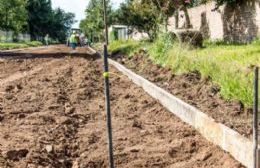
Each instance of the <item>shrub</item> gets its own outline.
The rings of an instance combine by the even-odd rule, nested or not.
[[[144,43],[146,42],[141,41],[137,41],[130,39],[128,40],[123,40],[113,41],[109,44],[108,49],[112,54],[117,53],[119,53],[127,55],[132,55],[132,54],[146,44]]]
[[[149,54],[156,63],[164,65],[166,62],[166,61],[168,54],[169,49],[171,49],[174,43],[174,38],[171,33],[167,33],[163,34],[160,34],[156,40],[148,47],[148,52]]]

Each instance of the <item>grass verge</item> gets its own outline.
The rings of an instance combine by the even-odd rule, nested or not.
[[[17,49],[22,48],[35,47],[43,45],[42,44],[42,43],[37,41],[33,41],[31,42],[15,43],[0,43],[0,50],[4,50]]]
[[[153,60],[154,63],[159,64],[166,67],[170,67],[175,74],[180,74],[191,71],[198,70],[205,77],[210,77],[214,83],[219,85],[222,88],[220,93],[223,98],[227,100],[239,100],[247,107],[252,105],[253,89],[253,69],[254,65],[260,66],[260,40],[256,40],[251,44],[245,45],[227,44],[220,42],[204,42],[204,48],[198,49],[191,49],[176,42],[167,35],[161,35],[157,40],[152,43],[134,41],[130,40],[126,41],[120,41],[112,42],[109,48],[110,51],[120,51],[125,54],[130,55],[132,54],[141,48],[146,48],[149,54],[149,59]]]
[[[111,42],[108,47],[108,50],[113,53],[117,53],[120,52],[122,54],[131,56],[133,54],[142,48],[146,47],[148,44],[149,46],[148,42],[144,41],[136,41],[131,39],[129,40],[120,40]]]

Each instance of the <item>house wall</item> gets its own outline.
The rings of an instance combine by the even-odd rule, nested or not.
[[[200,30],[205,38],[208,38],[212,40],[225,40],[235,42],[240,42],[245,43],[251,41],[260,34],[260,2],[256,0],[242,0],[241,2],[234,5],[226,5],[222,6],[217,10],[212,10],[215,9],[215,3],[213,2],[207,4],[192,8],[188,10],[190,17],[191,23],[194,29]],[[184,13],[180,11],[179,16],[179,28],[183,28],[185,23]],[[169,30],[174,31],[175,27],[175,18],[171,17],[169,20]]]

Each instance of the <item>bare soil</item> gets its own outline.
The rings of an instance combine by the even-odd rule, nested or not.
[[[70,50],[64,46],[52,46],[47,49],[40,49],[34,54],[28,48],[25,53],[31,53],[33,61],[29,60],[31,68],[27,70],[29,75],[18,78],[13,78],[0,86],[0,167],[7,168],[11,167],[24,168],[102,168],[108,167],[106,128],[103,89],[102,66],[102,59],[88,54],[88,49],[81,48],[71,56]],[[111,106],[113,126],[113,138],[115,163],[116,167],[136,168],[140,167],[173,168],[207,168],[211,167],[218,168],[239,168],[244,167],[229,155],[216,146],[210,143],[192,128],[174,116],[148,95],[140,88],[135,85],[127,78],[111,67],[112,74],[110,78],[111,88]],[[2,59],[5,65],[5,70],[0,72],[4,79],[16,74],[15,67],[18,71],[26,65],[13,62],[26,59],[21,55],[13,57],[9,52],[9,56]],[[63,51],[63,55],[58,53],[59,57],[50,56],[53,50]],[[33,70],[42,65],[38,71]]]
[[[140,53],[136,53],[133,57],[126,56],[118,54],[113,56],[113,58],[138,74],[145,77],[145,78],[163,88],[191,105],[193,105],[213,118],[218,122],[222,123],[231,128],[237,131],[243,135],[250,138],[252,137],[252,109],[244,107],[242,103],[238,101],[228,101],[223,99],[220,94],[220,87],[211,81],[210,77],[202,77],[199,71],[195,71],[179,75],[175,75],[169,68],[157,65],[150,60],[147,55],[144,51],[140,51]]]

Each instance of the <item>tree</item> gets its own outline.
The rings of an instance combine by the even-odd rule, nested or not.
[[[143,32],[147,33],[150,39],[150,40],[154,40],[156,38],[161,21],[160,16],[160,12],[156,6],[149,0],[130,0],[127,2],[122,4],[121,3],[119,20],[121,20],[123,24],[125,24],[134,29],[138,30],[139,32]]]
[[[189,14],[187,9],[207,2],[209,0],[152,0],[152,2],[161,12],[162,17],[165,23],[166,30],[167,32],[167,24],[168,18],[174,14],[175,14],[176,20],[177,23],[178,21],[178,14],[181,9],[183,11],[185,15],[186,23],[185,28],[191,28],[192,26],[190,20]],[[177,25],[176,29],[178,27]]]
[[[7,31],[11,30],[16,32],[24,30],[22,29],[27,25],[26,21],[26,12],[25,7],[26,1],[24,0],[0,0],[0,28],[5,30]]]
[[[169,17],[173,15],[176,11],[175,4],[174,6],[174,1],[172,0],[152,0],[152,2],[157,8],[160,12],[161,14],[161,18],[163,21],[165,25],[165,30],[167,33],[168,29],[168,21]]]
[[[179,9],[180,11],[181,9],[184,13],[186,22],[185,27],[186,28],[191,28],[192,26],[190,20],[190,19],[187,8],[189,7],[193,7],[194,1],[192,0],[171,0],[172,2],[171,4],[177,13],[177,18],[178,16]]]
[[[213,0],[216,2],[216,6],[215,10],[219,8],[221,5],[226,4],[234,4],[239,0]]]
[[[185,14],[186,22],[186,28],[190,28],[192,27],[189,16],[187,8],[193,5],[193,1],[181,0],[129,0],[129,1],[122,5],[120,9],[122,14],[121,19],[123,22],[129,26],[131,26],[138,30],[138,31],[145,32],[149,35],[150,39],[152,40],[157,36],[159,27],[160,24],[164,23],[166,33],[168,30],[168,18],[180,10],[183,10]]]
[[[52,16],[50,20],[49,18],[49,29],[45,31],[50,35],[51,38],[58,40],[56,41],[64,42],[66,39],[68,35],[68,31],[70,30],[73,23],[75,23],[74,17],[75,19],[75,14],[71,13],[67,13],[63,10],[59,8],[52,11]]]
[[[50,20],[52,13],[51,1],[49,0],[28,0],[26,8],[28,13],[28,18],[27,23],[28,21],[28,27],[31,37],[31,38],[35,40],[45,36],[48,32],[48,28],[49,26]]]
[[[69,30],[74,22],[74,19],[75,15],[71,13],[67,13],[60,9],[53,10],[51,4],[51,0],[28,0],[27,3],[26,7],[28,14],[28,28],[32,39],[37,40],[43,40],[43,37],[47,34],[49,34],[52,39],[55,39],[61,42],[63,42],[66,38],[68,30]]]
[[[102,0],[90,0],[90,1],[85,11],[86,17],[85,19],[81,21],[80,26],[80,27],[92,40],[93,41],[95,37],[99,39],[102,35],[103,30],[104,26],[103,21],[103,9]]]
[[[104,28],[104,24],[103,17],[104,19],[103,10],[103,0],[90,0],[87,7],[85,11],[86,17],[85,19],[81,20],[80,25],[80,27],[87,36],[93,41],[100,41],[100,40],[103,36]],[[110,1],[107,1],[107,19],[108,23],[107,23],[109,26],[113,24],[115,18],[112,16],[115,16]]]

